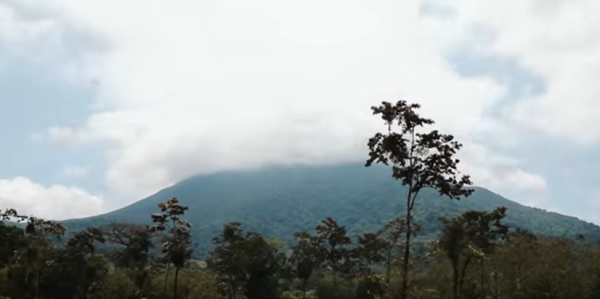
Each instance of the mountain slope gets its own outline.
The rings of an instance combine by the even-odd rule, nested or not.
[[[95,217],[65,221],[66,226],[73,230],[110,222],[124,222],[149,223],[151,213],[157,212],[156,204],[177,196],[183,205],[189,206],[187,220],[193,225],[194,243],[198,250],[203,252],[210,247],[210,239],[219,234],[223,224],[229,221],[240,221],[245,229],[259,232],[267,236],[275,236],[289,241],[293,232],[301,230],[312,230],[319,221],[326,217],[332,217],[347,228],[352,234],[379,229],[387,220],[401,216],[404,211],[405,188],[391,178],[389,169],[381,166],[367,168],[360,164],[344,164],[329,166],[305,166],[281,167],[250,171],[234,171],[193,177],[119,210]],[[600,239],[600,227],[575,218],[521,205],[482,188],[477,188],[471,197],[457,201],[441,197],[432,190],[425,190],[420,194],[415,207],[415,219],[425,230],[422,236],[434,237],[440,229],[438,216],[455,216],[467,210],[490,210],[503,205],[508,208],[506,222],[513,227],[525,228],[533,232],[546,235],[572,237],[582,233],[588,239]]]

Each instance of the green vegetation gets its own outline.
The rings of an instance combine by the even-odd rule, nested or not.
[[[388,130],[385,134],[377,133],[368,141],[369,151],[369,158],[365,166],[371,166],[373,162],[392,166],[392,177],[407,187],[407,193],[405,199],[406,206],[404,222],[405,227],[404,234],[404,253],[402,259],[402,285],[400,298],[404,299],[408,297],[409,269],[411,250],[412,238],[418,231],[412,215],[419,193],[425,188],[430,188],[438,192],[442,196],[458,200],[472,194],[474,190],[463,188],[472,184],[468,175],[464,176],[458,176],[457,165],[460,161],[453,156],[463,146],[450,135],[442,134],[435,130],[423,134],[418,130],[424,126],[434,124],[433,120],[421,117],[415,111],[420,108],[420,104],[409,104],[405,101],[398,101],[395,105],[385,102],[380,106],[372,108],[374,115],[380,115]],[[393,130],[397,125],[398,131]]]
[[[183,217],[191,224],[193,245],[196,255],[201,258],[212,248],[211,238],[221,232],[223,222],[241,222],[246,229],[268,237],[277,237],[291,246],[294,232],[311,230],[320,220],[331,217],[347,228],[349,235],[355,237],[364,232],[378,231],[387,221],[404,215],[406,208],[403,199],[407,195],[406,188],[392,179],[387,168],[375,165],[367,168],[362,164],[351,163],[326,166],[301,166],[270,168],[260,170],[227,172],[191,178],[125,208],[104,215],[62,222],[69,231],[76,231],[109,223],[134,223],[151,225],[151,220],[148,215],[156,212],[156,205],[168,198],[177,197],[182,205],[189,206],[190,212]],[[454,217],[468,210],[481,210],[490,211],[500,206],[508,207],[506,224],[513,228],[522,228],[541,235],[573,238],[581,234],[589,240],[600,240],[600,227],[575,218],[521,205],[482,188],[475,187],[472,195],[459,201],[446,199],[431,189],[421,190],[418,201],[424,204],[415,204],[413,216],[416,223],[422,226],[422,230],[417,236],[416,242],[434,239],[442,227],[438,220],[439,216]]]
[[[366,232],[355,238],[349,237],[346,229],[331,218],[324,219],[313,230],[296,232],[291,248],[274,238],[266,239],[256,232],[244,232],[241,223],[225,223],[220,234],[212,239],[213,247],[205,261],[188,259],[191,253],[184,221],[177,220],[179,214],[188,210],[173,199],[159,206],[161,212],[148,217],[174,220],[177,224],[163,230],[158,228],[163,223],[157,219],[156,226],[109,224],[79,232],[62,241],[63,247],[53,246],[55,236],[61,237],[65,231],[60,223],[29,217],[21,217],[26,229],[0,223],[0,253],[0,298],[22,299],[55,298],[114,298],[121,299],[157,298],[298,299],[303,298],[352,299],[399,298],[403,296],[426,299],[493,298],[519,299],[544,298],[566,299],[575,298],[591,299],[600,296],[600,246],[579,240],[541,237],[522,230],[510,230],[504,223],[506,211],[504,207],[491,211],[469,211],[452,218],[440,217],[441,231],[422,254],[413,253],[409,265],[411,275],[406,289],[402,288],[403,237],[408,228],[404,219],[395,219],[375,232]],[[108,249],[101,253],[96,248],[102,244]]]
[[[419,106],[400,101],[394,105],[386,103],[372,109],[387,123],[387,134],[377,134],[369,140],[370,154],[367,166],[374,162],[391,166],[391,170],[381,166],[367,167],[350,164],[333,166],[273,168],[256,171],[232,172],[192,178],[126,208],[101,216],[60,223],[23,215],[14,210],[0,211],[0,298],[21,299],[98,299],[105,298],[128,299],[155,298],[196,299],[389,299],[393,298],[438,299],[542,299],[599,298],[600,289],[600,228],[577,219],[522,206],[481,188],[467,189],[470,177],[457,174],[454,155],[462,146],[451,136],[434,131],[423,133],[415,128],[434,123],[416,115]]]

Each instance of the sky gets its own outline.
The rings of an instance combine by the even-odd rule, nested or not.
[[[384,126],[370,111],[372,105],[401,99],[422,104],[421,114],[436,121],[435,128],[454,135],[465,145],[460,153],[462,172],[470,174],[475,183],[523,204],[571,215],[600,224],[600,117],[600,87],[595,78],[600,75],[600,6],[599,0],[306,0],[302,1],[280,0],[155,0],[0,0],[0,208],[13,207],[21,212],[58,220],[99,214],[128,205],[192,175],[278,164],[316,164],[366,160],[366,140]]]

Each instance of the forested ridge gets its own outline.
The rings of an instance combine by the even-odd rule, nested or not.
[[[112,222],[120,223],[127,222],[150,224],[149,214],[153,213],[157,203],[176,196],[182,204],[190,207],[190,213],[183,217],[193,226],[192,237],[197,256],[202,257],[212,246],[208,237],[219,234],[224,222],[239,221],[249,230],[258,232],[267,237],[276,237],[291,245],[293,241],[293,233],[300,230],[310,230],[325,217],[331,217],[346,227],[350,235],[354,237],[361,233],[375,231],[387,222],[405,211],[405,205],[399,199],[406,195],[406,188],[394,180],[385,166],[366,168],[362,162],[323,166],[304,166],[274,167],[256,170],[224,172],[210,175],[196,176],[161,191],[128,207],[103,215],[87,218],[70,220],[63,222],[68,231],[75,231]],[[415,206],[414,218],[423,226],[423,231],[417,236],[418,240],[435,238],[442,227],[438,216],[457,216],[468,210],[481,210],[490,211],[500,206],[508,207],[505,223],[514,229],[521,228],[541,235],[573,238],[582,234],[589,240],[600,240],[600,227],[576,218],[521,205],[483,188],[475,187],[472,195],[459,201],[450,200],[441,196],[433,189],[423,190],[420,196],[425,204]]]
[[[191,242],[186,241],[185,221],[180,223],[183,233],[168,229],[161,231],[156,229],[157,225],[107,224],[77,233],[69,238],[56,239],[65,232],[62,224],[23,216],[26,229],[0,223],[0,294],[14,298],[173,298],[175,279],[173,269],[178,261],[178,298],[382,298],[396,294],[399,280],[398,263],[402,234],[406,227],[402,219],[391,221],[374,232],[366,232],[355,238],[349,238],[346,230],[333,219],[324,219],[316,228],[294,234],[291,247],[276,238],[266,238],[256,233],[246,232],[243,224],[230,222],[222,227],[222,232],[212,239],[213,246],[206,260],[193,259]],[[526,231],[509,229],[503,225],[504,210],[499,209],[489,212],[470,211],[458,217],[441,219],[442,231],[427,244],[427,249],[410,260],[415,275],[411,281],[411,298],[452,298],[453,267],[460,268],[461,298],[597,298],[600,294],[600,246],[582,239],[539,237]],[[173,255],[163,253],[163,247],[176,249]],[[179,206],[175,200],[166,205]],[[55,245],[58,239],[63,245],[59,248]]]
[[[373,107],[373,114],[381,118],[386,129],[368,140],[369,156],[365,165],[328,166],[315,173],[309,168],[292,168],[293,175],[281,176],[291,168],[268,169],[260,176],[237,173],[193,178],[128,207],[105,215],[74,221],[58,222],[21,214],[13,209],[0,210],[0,296],[13,299],[112,298],[118,299],[165,298],[290,299],[294,298],[347,299],[419,298],[486,299],[542,299],[600,298],[600,249],[597,226],[572,218],[522,206],[481,188],[472,188],[470,177],[458,171],[459,161],[453,157],[462,146],[452,136],[435,131],[422,131],[434,122],[416,114],[420,105],[400,101]],[[208,180],[203,186],[204,194],[192,187],[200,180]],[[208,201],[190,200],[202,194]],[[239,188],[218,188],[237,183]],[[166,194],[186,197],[186,202]],[[218,198],[227,198],[226,206]]]

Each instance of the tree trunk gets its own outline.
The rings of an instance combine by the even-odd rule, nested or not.
[[[333,271],[333,286],[336,287],[337,287],[337,272],[335,271]]]
[[[302,287],[303,295],[303,299],[306,299],[306,291],[307,283],[307,279],[303,279]]]
[[[459,276],[458,265],[454,264],[456,265],[453,265],[453,297],[454,299],[458,299],[459,289]]]
[[[390,282],[391,264],[392,264],[391,257],[391,250],[392,249],[388,250],[387,259],[386,280],[386,285],[388,285],[389,287]]]
[[[402,271],[402,276],[403,276],[401,292],[401,299],[408,299],[408,282],[409,278],[408,276],[410,253],[411,228],[411,206],[410,202],[412,193],[409,191],[407,202],[407,206],[406,221],[407,229],[405,243],[403,264]]]
[[[331,254],[332,262],[331,266],[333,274],[333,284],[334,288],[337,287],[337,275],[338,267],[337,263],[338,261],[336,260],[337,256],[336,246],[332,246],[331,249]]]
[[[486,293],[488,293],[486,289],[486,285],[485,266],[485,261],[483,257],[480,262],[480,282],[481,296],[484,297]]]
[[[235,282],[233,278],[229,277],[229,281],[230,289],[228,293],[228,295],[229,299],[235,299],[236,295],[236,289],[237,287]]]
[[[144,268],[143,265],[138,267],[137,268],[136,286],[138,290],[138,294],[143,298],[145,297],[145,293],[144,288],[147,279],[148,273]]]
[[[471,260],[473,256],[471,255],[469,255],[466,259],[461,270],[459,278],[459,284],[458,291],[459,297],[461,297],[463,292],[465,279],[466,275],[466,271]]]
[[[178,288],[178,281],[179,267],[176,267],[175,272],[174,283],[173,290],[174,288],[173,294],[174,292],[174,299],[178,299],[178,292],[177,294]]]
[[[498,291],[498,284],[497,269],[494,269],[493,278],[494,276],[494,299],[498,299],[499,292]]]
[[[168,276],[170,268],[170,264],[167,264],[167,266],[165,274],[163,289],[163,296],[166,297],[167,293],[167,286]]]
[[[34,297],[35,299],[39,298],[39,290],[40,274],[41,270],[36,270],[35,279],[35,284]]]

